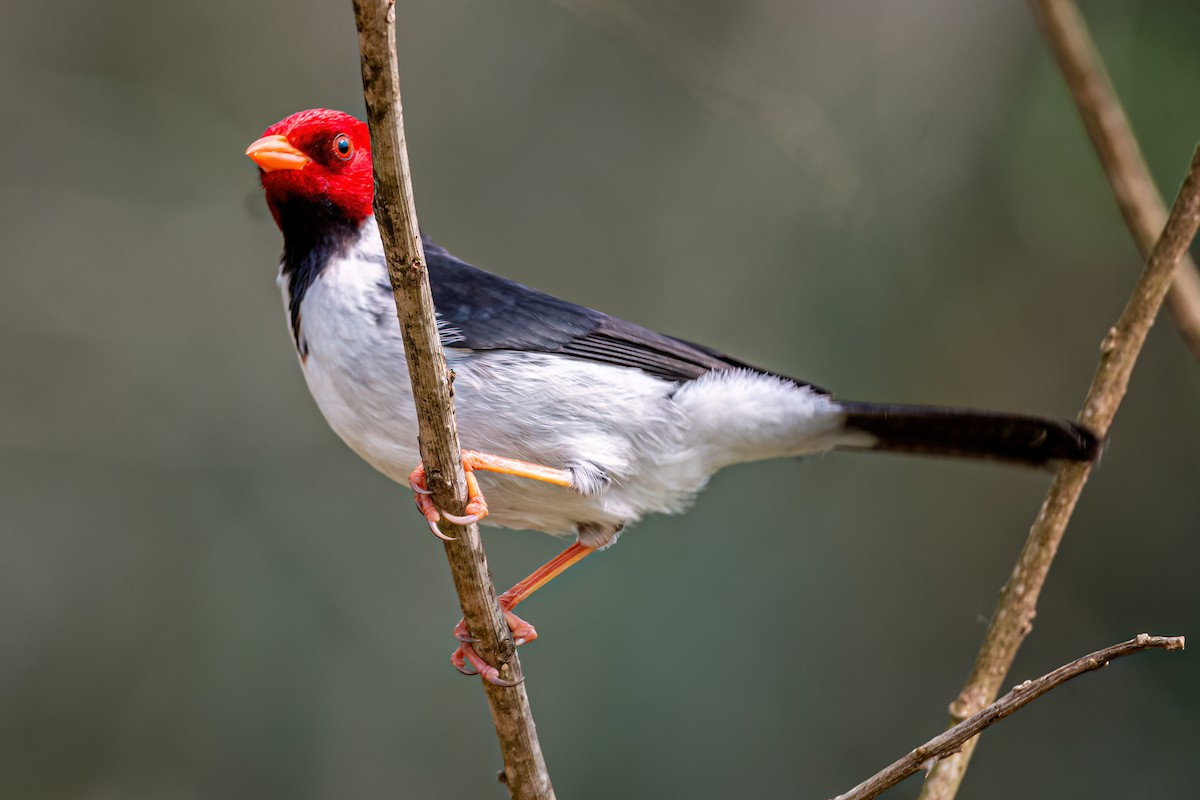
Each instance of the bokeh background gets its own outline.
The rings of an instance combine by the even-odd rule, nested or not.
[[[308,106],[363,110],[350,2],[108,3],[4,3],[0,25],[0,99],[7,135],[0,159],[0,790],[4,798],[499,798],[497,750],[481,691],[447,665],[457,611],[441,549],[413,512],[409,496],[358,461],[324,426],[295,365],[274,282],[280,243],[242,149],[274,120]],[[418,205],[423,226],[462,257],[526,283],[837,389],[842,397],[994,407],[1072,416],[1082,400],[1103,334],[1119,312],[1140,265],[1067,96],[1023,4],[772,0],[418,0],[400,3],[400,57]],[[527,605],[543,638],[522,653],[539,730],[560,798],[832,796],[940,730],[1049,477],[996,466],[841,454],[728,469],[685,517],[648,519]],[[1165,321],[1153,331],[1105,457],[1082,501],[1009,684],[1139,632],[1196,634],[1200,548],[1200,368]],[[1200,670],[1192,653],[1142,655],[1067,686],[988,732],[963,789],[973,798],[1189,795],[1200,745]],[[1200,132],[1200,9],[1185,4],[1100,0],[1083,4],[1164,192],[1172,196]],[[562,546],[540,534],[485,530],[496,582],[509,585]]]

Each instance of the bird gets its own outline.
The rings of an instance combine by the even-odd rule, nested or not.
[[[436,535],[442,517],[458,524],[478,522],[575,538],[568,548],[498,598],[517,645],[536,639],[536,629],[511,610],[583,557],[613,545],[622,531],[649,513],[682,513],[717,470],[739,463],[844,450],[885,451],[993,460],[1031,467],[1097,459],[1102,443],[1091,431],[1068,420],[970,409],[846,401],[811,383],[758,367],[709,347],[667,335],[531,288],[468,264],[423,235],[422,242],[440,337],[454,380],[456,412],[470,499],[463,516],[436,509],[425,485],[413,397],[382,244],[373,211],[374,190],[368,125],[347,112],[312,108],[293,114],[267,128],[245,151],[257,166],[268,208],[284,239],[278,277],[290,337],[310,393],[332,430],[368,464],[402,485],[411,485],[417,506]],[[460,671],[506,686],[498,671],[476,654],[471,634],[460,620],[451,662]]]

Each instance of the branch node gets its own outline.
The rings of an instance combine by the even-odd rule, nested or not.
[[[1111,354],[1117,347],[1119,342],[1119,333],[1116,327],[1111,327],[1101,342],[1100,351],[1102,355],[1107,356]]]

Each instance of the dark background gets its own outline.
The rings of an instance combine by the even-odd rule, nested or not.
[[[481,690],[447,665],[457,611],[442,553],[401,490],[358,461],[324,426],[295,366],[274,282],[280,243],[243,150],[269,123],[307,106],[363,111],[350,2],[5,4],[0,14],[0,92],[6,136],[0,162],[0,790],[4,798],[500,798],[498,754]],[[1119,314],[1140,264],[1068,98],[1022,3],[845,1],[427,0],[400,3],[400,58],[418,207],[423,226],[463,258],[538,287],[835,389],[848,398],[973,405],[1070,416],[1080,407],[1104,333]],[[648,519],[527,605],[543,638],[522,653],[544,748],[560,798],[832,796],[940,730],[1049,478],[998,466],[838,454],[728,469],[684,517]],[[1008,685],[1140,632],[1195,634],[1200,533],[1200,370],[1166,321],[1152,332],[1103,462],[1084,495]],[[1193,792],[1200,728],[1196,656],[1143,654],[1066,686],[988,732],[963,789],[972,798],[1186,795]],[[1084,6],[1162,188],[1172,196],[1200,133],[1200,10],[1184,3],[1085,2]],[[486,529],[496,583],[509,585],[562,546],[544,535]]]

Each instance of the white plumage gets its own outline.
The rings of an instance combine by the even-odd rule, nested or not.
[[[621,529],[647,513],[684,510],[716,470],[733,463],[824,451],[836,445],[870,445],[874,437],[844,429],[844,411],[829,397],[786,380],[748,370],[716,371],[682,385],[633,369],[553,354],[500,350],[474,351],[455,347],[455,331],[442,328],[448,364],[454,370],[457,414],[462,447],[572,470],[575,490],[520,478],[478,472],[490,509],[485,523],[557,534],[578,534],[585,545],[600,547],[611,543]],[[364,460],[401,484],[420,460],[411,389],[392,298],[379,287],[387,281],[374,221],[365,224],[357,244],[330,262],[307,289],[299,309],[302,366],[310,391],[333,430]],[[281,272],[279,280],[287,304],[289,278]]]

